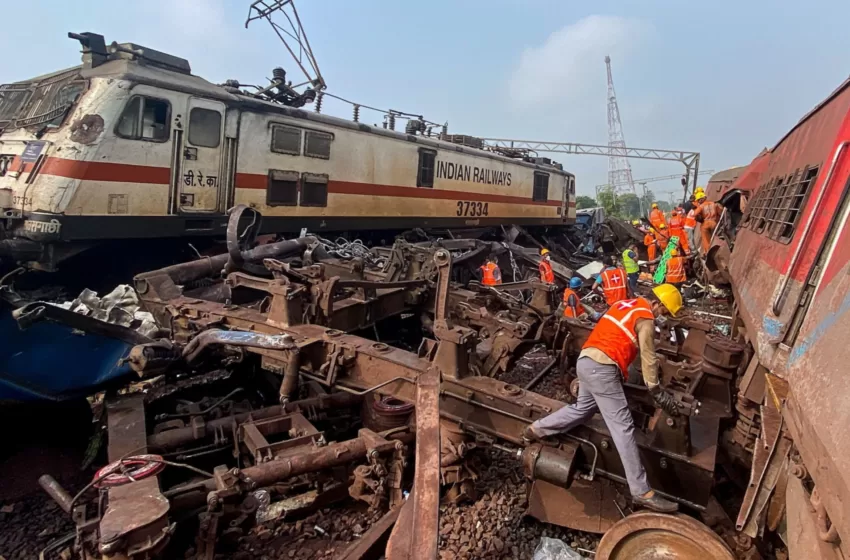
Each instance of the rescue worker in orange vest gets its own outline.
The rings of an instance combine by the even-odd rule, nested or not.
[[[667,283],[672,285],[681,291],[682,286],[687,279],[685,268],[685,258],[679,254],[677,250],[673,249],[667,262],[666,277],[665,279]]]
[[[555,281],[554,273],[551,264],[551,259],[549,255],[550,251],[544,247],[540,252],[541,258],[539,265],[540,281],[546,283],[554,283]]]
[[[684,228],[684,220],[678,210],[673,210],[671,214],[671,218],[669,222],[669,229],[671,237],[673,236],[677,236],[679,241],[679,245],[686,255],[690,252],[688,241]]]
[[[606,268],[597,276],[591,290],[596,290],[601,286],[607,304],[610,306],[619,301],[626,299],[630,296],[628,284],[628,278],[624,269],[615,267],[613,257],[607,256],[603,258],[603,263]]]
[[[655,260],[657,252],[657,245],[654,228],[650,227],[647,231],[644,237],[644,244],[647,250],[648,256],[649,261]]]
[[[696,226],[696,214],[698,210],[698,204],[695,199],[695,195],[691,195],[691,209],[688,211],[684,220],[684,224],[685,234],[688,241],[689,247],[694,247],[696,250],[696,246],[694,234]]]
[[[649,218],[650,223],[654,228],[659,229],[662,225],[666,226],[666,222],[664,214],[659,208],[657,203],[653,203]]]
[[[574,277],[570,279],[569,287],[564,290],[562,308],[563,306],[563,316],[569,318],[579,318],[584,312],[579,294],[574,290],[578,290],[582,284],[582,280],[578,277]]]
[[[495,256],[487,256],[487,262],[478,269],[481,271],[481,284],[487,286],[494,286],[502,284],[502,278],[500,269],[496,262]]]
[[[676,504],[661,497],[651,489],[634,435],[635,426],[622,385],[626,377],[629,365],[639,354],[643,379],[658,406],[673,417],[679,412],[674,397],[660,385],[657,358],[654,345],[655,319],[668,315],[676,316],[682,306],[682,296],[674,286],[664,284],[654,288],[648,299],[642,297],[618,302],[603,315],[585,342],[576,366],[579,383],[579,393],[576,403],[562,408],[528,426],[523,433],[524,440],[530,442],[539,441],[548,436],[566,432],[589,420],[597,410],[601,413],[618,453],[623,466],[634,505],[641,506],[660,512],[670,513],[678,509]]]
[[[706,254],[709,248],[714,231],[722,215],[723,207],[719,203],[705,200],[701,203],[696,216],[696,220],[702,223],[701,230],[702,241],[701,246],[703,254]],[[696,195],[696,200],[701,201],[705,199],[705,193],[701,192]]]

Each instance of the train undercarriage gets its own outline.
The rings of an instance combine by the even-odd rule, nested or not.
[[[73,522],[73,529],[46,552],[88,559],[192,557],[210,559],[242,553],[248,538],[298,526],[333,508],[361,508],[371,521],[333,556],[349,560],[375,558],[517,557],[510,547],[475,555],[474,543],[455,544],[443,518],[449,508],[481,503],[479,479],[494,461],[516,468],[525,491],[522,514],[548,524],[603,536],[594,551],[596,559],[695,557],[717,559],[782,557],[778,539],[785,498],[775,457],[795,460],[776,408],[758,399],[750,349],[741,338],[734,313],[726,336],[695,314],[667,322],[659,329],[657,348],[663,381],[677,399],[678,415],[660,410],[639,380],[625,385],[644,465],[654,489],[680,505],[680,514],[666,515],[637,511],[626,496],[622,463],[601,417],[546,444],[526,444],[521,435],[527,424],[569,403],[578,392],[573,365],[593,323],[559,317],[557,288],[526,273],[493,289],[469,280],[487,254],[534,264],[529,252],[512,243],[464,239],[397,240],[395,244],[340,258],[313,236],[255,246],[251,232],[239,229],[251,209],[242,207],[231,214],[226,253],[139,274],[133,282],[140,301],[160,329],[153,337],[115,328],[109,333],[133,345],[125,359],[136,379],[101,394],[100,421],[107,443],[101,453],[102,468],[73,495],[49,475],[39,482]],[[68,322],[68,312],[38,301],[17,309],[15,318],[24,327],[43,321]],[[509,381],[520,360],[535,353],[541,358],[534,377],[522,386]],[[281,549],[281,557],[305,557],[309,543],[292,538]],[[562,401],[533,392],[545,378],[564,388]],[[754,456],[765,458],[756,485],[748,473]],[[560,279],[574,275],[567,263],[555,267]]]

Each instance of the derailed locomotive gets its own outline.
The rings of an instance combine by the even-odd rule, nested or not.
[[[558,225],[574,221],[575,178],[545,158],[514,158],[448,142],[445,130],[433,135],[424,127],[410,127],[403,133],[307,111],[281,102],[287,89],[280,69],[263,96],[248,94],[231,81],[220,87],[192,74],[187,60],[133,44],[106,44],[100,34],[71,35],[83,44],[83,65],[28,81],[0,86],[0,207],[3,219],[0,231],[0,259],[22,262],[48,269],[95,244],[110,240],[223,236],[228,208],[246,203],[262,212],[266,232],[297,232],[304,227],[317,232],[400,230],[417,227],[472,227],[501,224]]]

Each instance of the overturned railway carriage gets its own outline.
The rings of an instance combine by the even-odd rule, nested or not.
[[[739,316],[756,354],[742,382],[738,410],[762,406],[760,445],[755,446],[751,483],[738,522],[739,526],[764,524],[764,506],[767,495],[784,498],[787,511],[787,538],[792,558],[847,558],[846,540],[850,535],[850,436],[846,428],[850,419],[850,393],[847,389],[845,366],[850,357],[846,334],[850,331],[850,276],[850,232],[847,227],[850,195],[850,79],[798,123],[760,162],[759,186],[748,200],[736,236],[729,266]]]
[[[103,46],[102,36],[83,34],[84,53],[82,66],[0,88],[0,207],[4,219],[0,237],[0,259],[30,262],[48,268],[98,242],[120,239],[193,237],[223,235],[227,209],[241,203],[261,210],[266,232],[396,230],[418,227],[473,227],[498,224],[557,225],[574,221],[574,176],[544,159],[514,159],[411,132],[403,133],[302,110],[244,93],[234,86],[221,87],[191,74],[188,61],[133,44]]]

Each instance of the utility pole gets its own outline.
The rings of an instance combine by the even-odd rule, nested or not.
[[[636,193],[630,165],[626,157],[627,153],[619,110],[613,82],[610,57],[606,55],[605,60],[607,72],[608,121],[609,143],[608,141],[609,151],[608,181],[609,185],[622,185],[622,191]]]

